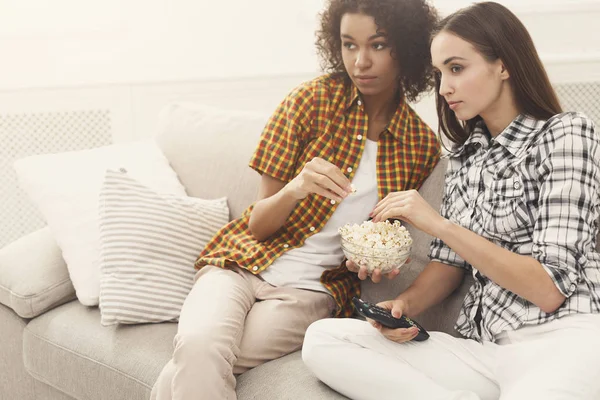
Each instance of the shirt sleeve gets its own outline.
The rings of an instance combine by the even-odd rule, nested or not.
[[[587,255],[595,247],[597,224],[599,215],[600,171],[600,160],[599,139],[596,134],[593,122],[581,114],[569,113],[561,117],[556,123],[552,124],[541,143],[540,162],[538,169],[540,185],[538,201],[539,211],[534,227],[533,236],[532,256],[540,262],[563,295],[569,297],[576,289],[582,271],[587,265]]]
[[[261,174],[265,174],[285,182],[289,182],[294,177],[303,138],[310,128],[310,123],[313,110],[312,92],[309,86],[305,84],[295,89],[284,99],[270,118],[263,131],[256,149],[248,165]]]
[[[430,260],[456,267],[462,268],[467,270],[471,270],[470,264],[468,263],[448,246],[439,238],[434,238],[430,246],[429,257]],[[452,193],[455,189],[455,184],[453,183],[451,178],[455,175],[455,168],[460,166],[460,161],[455,159],[449,159],[447,170],[445,177],[444,192],[440,209],[441,216],[448,219],[452,219],[450,212],[450,204],[452,200]]]

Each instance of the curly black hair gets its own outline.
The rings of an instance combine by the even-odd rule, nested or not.
[[[321,25],[316,34],[317,38],[316,44],[318,53],[321,59],[321,66],[324,71],[342,75],[349,79],[343,63],[340,32],[341,19],[345,13],[358,13],[368,15],[373,17],[378,28],[385,31],[394,56],[398,61],[400,69],[400,86],[405,97],[410,101],[415,101],[421,93],[430,90],[433,86],[433,77],[430,50],[430,38],[438,19],[438,15],[435,9],[424,0],[329,0],[325,10],[321,15]]]

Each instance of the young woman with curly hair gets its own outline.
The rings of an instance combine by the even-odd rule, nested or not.
[[[503,400],[583,400],[600,399],[600,345],[600,255],[597,250],[600,210],[600,138],[591,119],[579,112],[563,112],[527,29],[511,11],[496,2],[482,2],[453,13],[441,22],[432,39],[431,52],[436,74],[437,102],[441,129],[452,143],[440,214],[415,191],[398,192],[380,202],[372,214],[374,222],[395,217],[432,236],[429,262],[410,287],[393,299],[378,304],[396,316],[414,317],[449,296],[461,283],[465,274],[474,277],[454,325],[461,338],[434,331],[426,341],[412,341],[420,329],[388,329],[372,320],[342,319],[316,321],[307,331],[303,351],[304,362],[323,382],[352,399]]]
[[[435,135],[406,103],[431,86],[431,71],[428,42],[437,14],[422,0],[331,0],[323,14],[317,45],[329,73],[296,87],[280,104],[265,127],[249,166],[262,175],[258,199],[240,218],[229,223],[210,241],[197,260],[196,282],[182,309],[173,358],[164,369],[153,391],[153,399],[235,399],[235,375],[301,348],[306,329],[314,321],[331,316],[347,316],[352,313],[351,298],[360,294],[360,279],[345,264],[337,230],[341,225],[365,221],[378,201],[393,192],[418,188],[439,160],[440,146]],[[375,282],[382,278],[377,270],[371,277]]]

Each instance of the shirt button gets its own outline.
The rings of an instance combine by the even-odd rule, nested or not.
[[[288,245],[287,243],[282,246],[285,248],[289,248],[289,243]]]
[[[515,190],[519,190],[521,186],[520,182],[516,181],[513,186]]]
[[[347,170],[347,172],[352,172],[353,170],[353,168],[352,167],[348,167]]]
[[[357,103],[360,107],[362,105],[362,101],[360,100],[358,100]]]
[[[360,140],[362,140],[363,136],[359,134],[358,136],[357,134],[357,139]]]
[[[330,200],[330,203],[333,205],[337,204],[336,203],[336,201],[334,200]]]
[[[314,232],[316,228],[315,227],[311,227],[308,229],[312,232]]]
[[[256,271],[260,268],[258,266],[254,266],[252,269],[254,271]]]

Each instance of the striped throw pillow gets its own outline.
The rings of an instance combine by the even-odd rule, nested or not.
[[[199,253],[216,232],[229,221],[229,211],[226,198],[208,200],[157,193],[128,176],[125,170],[118,171],[107,170],[100,195],[100,240],[101,244],[100,285],[101,325],[146,323],[178,320],[182,305],[193,284],[195,272],[193,265]]]

